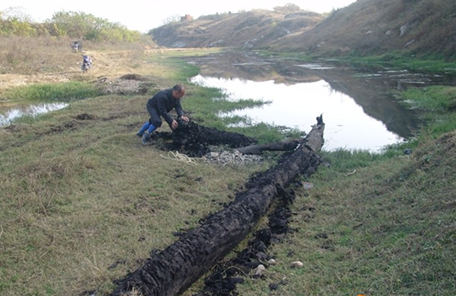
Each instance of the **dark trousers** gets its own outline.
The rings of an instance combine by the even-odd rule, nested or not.
[[[159,113],[157,109],[152,105],[150,101],[149,100],[146,106],[147,110],[149,113],[150,114],[149,123],[154,125],[157,128],[161,127],[162,123],[162,121]]]

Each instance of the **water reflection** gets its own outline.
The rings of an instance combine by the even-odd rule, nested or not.
[[[373,72],[328,62],[303,63],[290,59],[274,57],[264,58],[250,51],[230,51],[208,57],[193,57],[188,60],[200,68],[200,74],[191,80],[196,83],[225,90],[232,99],[255,99],[271,102],[259,108],[240,110],[223,116],[239,115],[251,117],[254,122],[262,121],[271,124],[298,128],[304,131],[309,131],[312,124],[316,122],[315,117],[322,114],[326,124],[324,150],[331,150],[339,148],[379,151],[383,146],[395,143],[411,136],[419,128],[421,123],[416,113],[399,105],[393,96],[392,91],[437,84],[455,85],[455,77],[412,73],[405,70]]]
[[[309,131],[312,125],[316,123],[315,117],[322,114],[326,124],[324,150],[333,150],[338,148],[355,149],[363,149],[375,151],[379,151],[384,145],[396,143],[402,140],[400,136],[388,131],[382,122],[366,115],[361,107],[357,105],[353,99],[346,95],[331,88],[329,84],[323,80],[309,83],[298,83],[293,85],[277,84],[273,81],[258,82],[239,79],[229,79],[198,76],[192,79],[193,83],[209,87],[216,87],[224,90],[230,100],[249,99],[262,100],[269,103],[259,107],[239,110],[225,114],[219,114],[223,116],[230,116],[237,115],[251,118],[253,124],[261,122],[294,128],[304,131]]]
[[[12,121],[23,116],[30,116],[34,117],[38,115],[65,108],[69,105],[66,103],[41,103],[43,104],[29,105],[20,107],[16,106],[12,108],[8,109],[4,108],[1,108],[2,112],[0,114],[0,126],[11,124]]]

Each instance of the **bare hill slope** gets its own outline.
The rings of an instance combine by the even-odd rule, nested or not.
[[[186,20],[179,22],[173,22],[152,30],[152,34],[155,41],[159,46],[174,47],[231,47],[254,48],[265,47],[284,36],[292,34],[301,33],[313,27],[325,17],[317,13],[302,11],[298,6],[291,5],[280,8],[276,8],[274,11],[264,10],[253,10],[248,12],[220,14],[201,17],[195,20]]]
[[[347,7],[334,12],[311,30],[304,32],[298,36],[291,36],[278,41],[274,44],[274,49],[297,51],[304,51],[316,54],[334,55],[351,54],[363,55],[368,54],[380,54],[395,51],[404,51],[413,54],[428,54],[449,57],[455,57],[456,49],[456,1],[450,0],[360,0]]]
[[[161,46],[174,47],[205,47],[210,46],[256,48],[268,48],[279,51],[295,51],[327,56],[380,54],[400,51],[414,55],[429,55],[448,58],[456,58],[456,1],[452,0],[358,0],[349,6],[335,11],[326,16],[300,10],[295,4],[272,10],[256,10],[242,13],[207,16],[194,20],[172,23],[152,30],[154,40]]]

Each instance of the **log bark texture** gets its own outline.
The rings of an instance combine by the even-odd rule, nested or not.
[[[264,144],[259,144],[251,145],[239,148],[236,149],[243,154],[253,154],[258,155],[265,151],[289,151],[294,150],[301,145],[305,145],[309,148],[314,151],[318,151],[323,145],[324,141],[323,134],[323,130],[319,131],[318,126],[324,125],[323,124],[322,114],[316,118],[317,124],[315,127],[307,137],[300,139],[293,139],[281,142],[276,143]]]
[[[250,145],[250,146],[238,148],[237,150],[243,154],[253,154],[258,155],[262,153],[264,151],[290,151],[296,149],[301,142],[303,140],[297,139],[292,139],[294,140],[290,140],[276,143],[268,144]]]
[[[287,188],[297,176],[304,173],[309,175],[315,172],[320,162],[320,158],[314,153],[320,150],[323,143],[324,124],[320,118],[319,124],[313,126],[312,130],[306,137],[312,145],[301,145],[283,162],[263,173],[254,186],[237,196],[235,201],[227,207],[208,218],[203,225],[188,232],[182,236],[173,244],[151,258],[141,267],[126,277],[113,292],[112,296],[119,296],[133,290],[139,291],[143,296],[162,295],[177,295],[183,292],[188,288],[222,258],[234,249],[254,228],[262,216],[266,214],[275,200],[278,188]]]

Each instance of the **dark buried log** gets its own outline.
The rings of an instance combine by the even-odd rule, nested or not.
[[[316,131],[311,131],[312,134],[309,134],[306,138],[302,139],[293,139],[281,142],[276,143],[252,145],[243,147],[236,149],[243,154],[260,154],[264,151],[290,151],[295,149],[301,145],[307,145],[311,149],[315,151],[321,148],[323,144],[323,129],[320,134]],[[321,115],[315,119],[317,119],[317,126],[323,124],[322,115]]]
[[[276,166],[263,173],[253,186],[248,190],[238,195],[232,204],[208,218],[201,226],[190,231],[183,235],[174,243],[161,252],[148,259],[144,265],[126,277],[113,292],[113,296],[119,296],[133,290],[140,292],[143,296],[162,295],[177,295],[183,292],[188,288],[222,258],[230,252],[249,234],[259,221],[261,217],[265,215],[273,203],[277,194],[278,188],[287,188],[299,174],[311,174],[315,172],[320,162],[320,158],[314,153],[322,149],[324,126],[321,115],[303,143],[285,160]]]
[[[183,149],[188,156],[193,157],[200,157],[209,152],[209,145],[226,145],[232,148],[236,148],[246,146],[255,143],[255,139],[246,136],[242,134],[223,131],[202,126],[192,122],[186,123],[182,121],[179,121],[179,128],[172,133],[172,145],[171,149],[179,150]]]
[[[255,139],[250,138],[242,134],[228,132],[202,126],[192,122],[186,123],[182,121],[178,121],[179,123],[179,128],[172,133],[173,142],[177,145],[187,145],[197,143],[206,143],[210,145],[215,145],[226,144],[232,148],[241,147],[254,143]]]
[[[294,139],[290,140],[277,143],[268,144],[256,145],[252,145],[245,147],[238,148],[237,150],[243,154],[254,154],[258,155],[262,153],[264,151],[290,151],[296,149],[296,148],[301,142],[301,140],[297,139]]]

